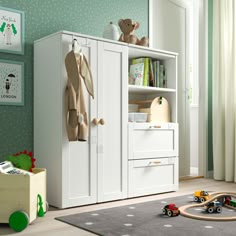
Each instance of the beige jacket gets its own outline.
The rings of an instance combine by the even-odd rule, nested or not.
[[[66,124],[67,132],[69,141],[86,141],[88,138],[88,133],[89,127],[85,102],[82,83],[84,83],[87,90],[90,95],[94,98],[93,83],[92,76],[86,57],[83,55],[75,53],[72,49],[67,55],[65,59],[65,63],[68,79],[65,94],[65,102]]]

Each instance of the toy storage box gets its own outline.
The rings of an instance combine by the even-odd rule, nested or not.
[[[156,97],[155,99],[151,100],[140,100],[142,101],[137,100],[129,101],[130,104],[128,105],[138,105],[138,111],[141,113],[147,113],[147,122],[157,122],[166,123],[170,122],[170,110],[168,102],[164,97]]]
[[[0,223],[9,223],[9,218],[11,214],[17,211],[24,211],[28,215],[29,219],[29,224],[37,218],[38,206],[38,194],[40,194],[42,198],[43,202],[43,209],[46,210],[46,169],[38,168],[34,168],[33,171],[34,175],[18,175],[0,174]]]

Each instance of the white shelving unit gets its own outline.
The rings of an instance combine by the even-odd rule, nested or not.
[[[37,163],[47,169],[47,199],[50,205],[60,208],[65,208],[138,196],[163,192],[174,191],[178,189],[178,135],[177,112],[177,54],[103,39],[66,31],[62,31],[35,41],[34,46],[34,153],[37,158]],[[88,113],[89,127],[89,140],[85,142],[68,142],[66,130],[66,108],[64,99],[67,77],[64,61],[67,54],[72,48],[72,41],[75,37],[82,47],[82,51],[87,58],[93,75],[95,99],[93,100],[87,95],[85,99]],[[168,88],[159,88],[128,85],[128,60],[136,57],[149,57],[160,60],[164,63],[168,73]],[[133,98],[144,99],[152,99],[160,95],[164,97],[169,101],[171,109],[171,123],[159,125],[148,123],[128,123],[128,100]],[[92,122],[94,118],[105,120],[105,125],[96,125]]]
[[[159,96],[166,98],[169,104],[171,121],[170,123],[141,123],[129,122],[128,129],[128,197],[133,197],[170,191],[176,191],[178,188],[178,134],[177,111],[177,54],[175,53],[142,48],[142,50],[136,46],[129,46],[129,62],[134,58],[148,57],[154,60],[158,60],[165,66],[167,73],[167,88],[128,85],[128,100],[152,100]]]

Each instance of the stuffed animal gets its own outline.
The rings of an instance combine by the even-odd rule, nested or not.
[[[6,159],[7,161],[11,161],[13,165],[14,166],[21,169],[32,172],[32,168],[36,167],[35,166],[35,162],[36,160],[33,156],[32,152],[27,153],[27,152],[25,149],[24,152],[20,152],[13,155],[9,155]]]
[[[120,36],[119,41],[128,43],[133,44],[144,46],[148,46],[148,43],[149,41],[147,37],[144,37],[140,39],[136,36],[133,34],[135,30],[139,28],[139,22],[135,22],[131,20],[133,19],[120,19],[118,22],[118,24],[122,32],[122,33]]]

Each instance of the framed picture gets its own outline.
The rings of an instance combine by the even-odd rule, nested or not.
[[[25,63],[16,61],[0,60],[0,105],[24,105],[24,64]]]
[[[9,53],[20,54],[24,55],[24,12],[17,10],[16,10],[0,7],[0,51]]]

